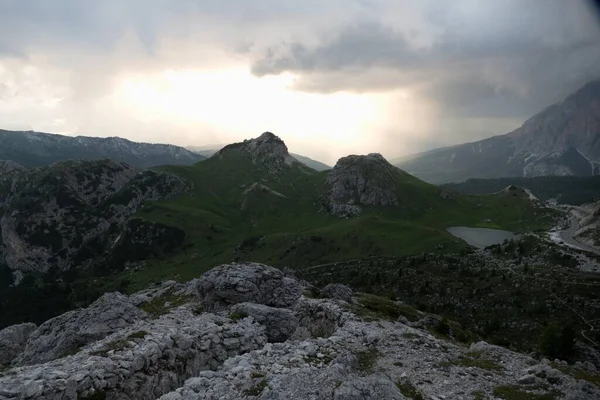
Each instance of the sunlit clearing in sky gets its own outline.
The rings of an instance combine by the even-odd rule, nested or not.
[[[313,140],[346,144],[356,149],[356,145],[368,139],[368,132],[385,119],[383,113],[389,112],[390,95],[369,95],[340,92],[332,94],[317,94],[294,91],[292,87],[296,78],[293,74],[256,78],[246,68],[208,71],[184,71],[166,70],[161,75],[147,76],[130,76],[123,79],[117,90],[116,97],[124,101],[138,119],[147,123],[160,119],[174,120],[186,124],[199,124],[211,126],[233,139],[241,139],[255,136],[265,130],[271,130],[286,139],[293,137],[299,141]],[[404,92],[397,97],[406,100],[410,96]]]

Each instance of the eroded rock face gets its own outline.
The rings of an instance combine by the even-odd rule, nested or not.
[[[245,140],[245,141],[228,145],[216,153],[214,157],[220,157],[229,152],[234,151],[239,151],[249,155],[253,163],[264,166],[271,172],[278,172],[294,164],[302,164],[289,154],[287,147],[283,141],[277,136],[270,132],[265,132],[257,138]]]
[[[23,352],[13,362],[18,365],[26,365],[46,362],[69,354],[88,344],[101,339],[146,317],[146,313],[134,306],[126,295],[117,292],[105,294],[87,308],[71,311],[49,320],[44,323],[30,334]]]
[[[231,312],[243,316],[248,315],[261,325],[265,326],[266,330],[266,334],[269,342],[283,342],[292,336],[298,326],[298,321],[292,311],[288,309],[277,308],[266,306],[261,304],[245,303],[239,303],[231,307]]]
[[[228,318],[211,314],[196,315],[189,307],[174,310],[156,320],[149,320],[124,329],[83,349],[77,354],[44,364],[14,369],[12,373],[0,378],[0,400],[29,398],[33,399],[42,398],[79,399],[92,396],[109,399],[148,400],[155,399],[181,386],[186,379],[197,375],[202,371],[218,368],[226,360],[237,355],[263,347],[267,343],[263,327],[246,319],[233,323]]]
[[[351,155],[340,159],[329,174],[326,180],[325,207],[331,214],[342,217],[358,215],[361,210],[360,206],[395,206],[399,203],[392,171],[395,167],[390,164],[379,154],[370,154],[366,156]]]
[[[38,327],[32,323],[23,323],[25,324],[13,325],[0,331],[0,365],[8,365],[24,350],[27,340],[32,332]]]
[[[483,342],[476,343],[467,348],[462,343],[439,339],[426,329],[419,329],[399,321],[363,319],[346,309],[343,304],[327,299],[300,298],[291,309],[270,307],[263,304],[239,303],[224,311],[207,312],[188,295],[201,279],[187,284],[169,282],[130,296],[118,295],[104,299],[107,305],[96,305],[96,313],[112,303],[127,302],[145,306],[152,302],[162,313],[127,324],[105,337],[80,348],[77,353],[39,365],[19,367],[0,373],[0,399],[66,399],[91,398],[146,400],[235,400],[245,398],[259,398],[265,400],[341,400],[426,398],[431,399],[472,399],[476,391],[491,399],[497,388],[508,386],[522,396],[534,393],[552,393],[552,397],[583,400],[600,399],[600,390],[590,383],[576,379],[548,362]],[[290,315],[298,320],[300,327],[314,334],[301,338],[295,335],[280,343],[267,343],[268,336],[276,332],[283,334],[283,320]],[[273,268],[255,264],[253,282],[270,281],[274,275]],[[247,318],[233,318],[233,312],[255,314]],[[221,266],[221,273],[232,275],[228,268],[241,266]],[[586,373],[598,373],[595,368],[586,366]],[[271,285],[265,285],[266,294],[272,292]],[[92,325],[92,332],[104,331]],[[73,321],[66,313],[65,321]]]
[[[345,302],[352,303],[352,296],[353,292],[351,288],[346,285],[342,284],[337,284],[333,283],[327,285],[321,289],[320,293],[322,297],[345,301]]]
[[[381,399],[398,400],[402,400],[406,399],[399,390],[397,386],[388,378],[382,374],[378,374],[367,377],[350,380],[343,383],[335,391],[333,398],[335,400],[376,400]]]
[[[244,263],[242,264],[227,264],[216,267],[201,276],[197,284],[197,292],[199,297],[203,302],[207,310],[219,310],[238,303],[248,302],[280,308],[292,306],[302,294],[302,286],[294,279],[285,277],[281,271],[267,265],[256,263]]]
[[[0,160],[0,175],[8,174],[13,172],[20,171],[25,169],[24,167],[12,161],[8,160]]]
[[[72,161],[53,164],[49,167],[21,171],[0,177],[0,190],[7,195],[0,199],[1,255],[9,269],[22,271],[47,272],[52,266],[64,271],[76,266],[85,266],[91,263],[101,254],[108,250],[119,237],[121,227],[138,209],[144,201],[167,198],[183,191],[187,184],[176,176],[150,171],[140,171],[126,164],[105,160],[94,161]]]

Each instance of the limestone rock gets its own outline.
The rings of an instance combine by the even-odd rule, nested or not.
[[[6,328],[0,331],[0,365],[8,365],[22,352],[25,347],[27,339],[30,335],[37,327],[34,323],[25,323],[24,324],[14,325]]]
[[[399,203],[396,191],[393,170],[399,171],[385,160],[380,154],[370,154],[366,156],[358,156],[354,155],[341,158],[326,178],[326,192],[324,197],[325,207],[328,212],[339,217],[348,217],[358,215],[361,210],[360,205],[371,206],[397,206]]]
[[[346,285],[342,284],[337,284],[333,283],[325,286],[320,292],[321,296],[327,298],[344,301],[348,303],[352,303],[352,296],[353,292],[351,288]]]
[[[228,145],[224,147],[215,154],[214,157],[221,157],[230,152],[241,152],[249,156],[253,163],[265,167],[270,172],[276,173],[294,164],[300,165],[302,164],[289,154],[287,147],[283,141],[277,136],[270,132],[265,132],[257,138],[245,140],[245,141]]]
[[[280,308],[292,306],[302,294],[302,287],[295,279],[285,277],[281,271],[267,265],[256,263],[246,263],[242,264],[228,264],[219,266],[207,272],[197,281],[197,292],[200,298],[204,303],[207,310],[215,310],[225,308],[233,304],[249,302]]]
[[[266,334],[269,342],[282,342],[288,339],[294,332],[298,325],[298,320],[290,310],[266,306],[261,304],[245,303],[240,303],[235,305],[231,308],[231,312],[243,315],[247,315],[252,317],[260,324],[266,326]]]
[[[343,383],[340,387],[336,389],[333,398],[335,400],[377,400],[381,399],[394,400],[405,400],[405,398],[393,382],[383,375],[378,374],[362,378],[349,380]]]
[[[87,308],[71,311],[49,320],[44,323],[31,333],[23,352],[15,361],[16,364],[25,365],[45,362],[62,357],[77,350],[87,344],[101,339],[118,330],[128,326],[144,318],[147,314],[133,305],[125,295],[117,292],[113,293],[106,293]]]
[[[126,164],[107,160],[71,161],[57,163],[48,167],[31,169],[0,175],[0,190],[4,195],[0,200],[0,259],[12,270],[27,272],[47,272],[51,267],[63,271],[77,266],[82,268],[95,263],[111,252],[121,235],[125,223],[142,205],[144,201],[168,198],[185,190],[187,184],[179,177],[153,171],[141,171]]]

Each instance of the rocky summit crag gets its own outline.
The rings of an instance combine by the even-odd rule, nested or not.
[[[301,163],[288,153],[288,149],[284,142],[277,136],[270,132],[265,132],[257,138],[244,140],[243,142],[231,144],[224,147],[212,156],[218,158],[229,152],[240,152],[250,157],[252,163],[266,167],[272,172],[277,172],[294,164],[301,165]]]
[[[170,282],[129,296],[110,293],[89,307],[49,321],[40,326],[10,327],[0,332],[0,345],[13,341],[15,350],[0,373],[0,399],[135,399],[189,400],[278,399],[294,400],[469,399],[555,399],[590,400],[600,398],[600,388],[580,378],[597,376],[597,369],[591,364],[573,366],[536,358],[482,342],[467,346],[455,341],[453,329],[428,330],[428,322],[440,317],[418,312],[411,323],[405,317],[385,318],[388,307],[404,307],[399,303],[381,299],[382,309],[363,307],[361,294],[355,294],[353,305],[342,300],[306,298],[297,291],[301,283],[270,267],[258,264],[234,264],[216,268],[220,273],[208,274],[184,284]],[[225,308],[208,312],[202,300],[219,298]],[[287,280],[290,290],[278,291],[272,280]],[[63,354],[57,354],[53,347],[70,340]],[[247,271],[250,285],[241,279]],[[102,324],[93,324],[94,318],[102,318]],[[126,319],[114,310],[125,310]],[[297,328],[281,331],[286,324]],[[280,334],[275,338],[269,337],[275,330]],[[75,333],[79,341],[68,339]],[[281,307],[267,306],[264,301]],[[81,326],[88,319],[89,326]]]
[[[148,235],[162,229],[168,229],[170,234],[173,229],[150,224],[142,228],[135,222],[131,222],[130,218],[140,207],[144,201],[167,198],[183,191],[187,184],[181,179],[172,175],[150,171],[141,171],[127,164],[105,160],[93,161],[72,161],[57,163],[49,167],[18,171],[0,176],[0,191],[4,194],[0,201],[0,264],[7,266],[12,271],[47,272],[51,267],[63,271],[76,266],[83,266],[97,260],[98,256],[120,247],[124,243],[138,240],[131,235],[139,234]]]
[[[405,210],[412,209],[416,205],[421,208],[425,207],[439,196],[435,187],[417,179],[389,163],[383,156],[377,153],[373,153],[365,156],[353,155],[341,158],[327,176],[325,184],[324,209],[328,212],[339,217],[350,217],[359,215],[364,207],[393,207]]]

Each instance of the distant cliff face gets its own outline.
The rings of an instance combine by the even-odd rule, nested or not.
[[[10,160],[25,167],[37,167],[49,165],[56,162],[68,160],[85,160],[108,159],[124,162],[140,168],[144,168],[161,165],[189,165],[206,158],[179,146],[161,144],[139,143],[116,137],[102,138],[78,136],[74,137],[28,131],[22,132],[0,130],[0,160]]]
[[[127,239],[122,233],[132,231],[130,226],[124,224],[146,200],[156,200],[172,196],[184,190],[186,185],[180,178],[152,171],[141,171],[124,163],[103,160],[99,161],[72,161],[53,164],[49,167],[26,170],[0,176],[0,217],[1,261],[12,270],[45,272],[54,267],[62,271],[85,264]]]
[[[433,183],[460,182],[470,178],[529,177],[552,175],[567,176],[588,176],[600,174],[600,81],[589,83],[560,103],[551,106],[528,120],[518,129],[506,135],[498,136],[480,141],[435,150],[418,155],[406,161],[400,162],[398,166],[420,178]]]

